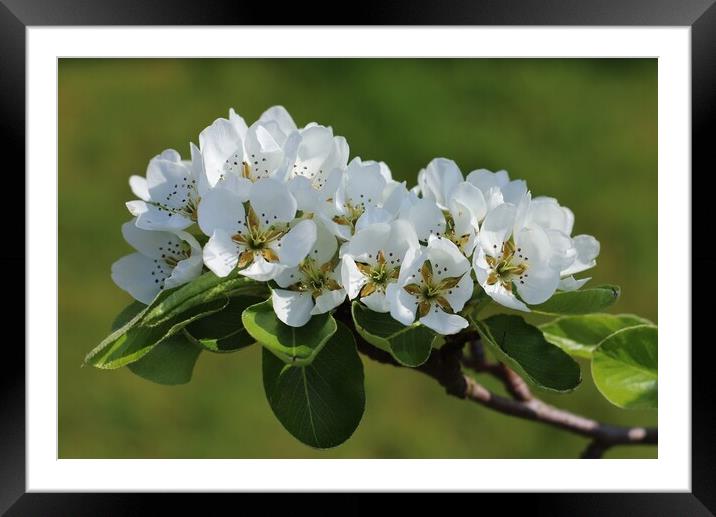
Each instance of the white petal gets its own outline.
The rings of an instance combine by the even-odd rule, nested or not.
[[[353,258],[349,255],[345,255],[342,257],[341,270],[341,282],[347,292],[348,298],[352,300],[356,298],[360,291],[367,281],[367,277],[360,272]]]
[[[487,169],[479,169],[469,173],[466,180],[481,190],[485,194],[491,189],[496,187],[499,190],[509,182],[509,174],[504,170],[493,172]]]
[[[433,269],[434,276],[439,279],[446,277],[453,277],[465,274],[470,268],[470,263],[466,257],[462,254],[457,246],[447,238],[431,237],[425,252],[427,257],[431,262]]]
[[[248,129],[244,143],[245,149],[245,159],[251,170],[251,176],[255,179],[272,176],[279,167],[283,164],[284,154],[280,145],[263,125],[259,123],[253,125]]]
[[[165,281],[165,289],[173,288],[182,285],[191,281],[201,274],[203,265],[202,254],[198,253],[186,259],[179,261],[169,277]]]
[[[172,149],[168,149],[163,151],[163,152],[156,156],[156,158],[169,161],[176,162],[180,162],[181,160],[180,154],[176,150]]]
[[[387,295],[380,291],[376,291],[371,294],[365,297],[361,298],[361,302],[363,302],[371,311],[382,313],[386,313],[390,311],[390,305],[388,300]]]
[[[221,229],[215,229],[212,235],[203,250],[203,260],[205,265],[218,276],[223,277],[227,276],[236,266],[241,248],[232,241],[230,235],[225,231]]]
[[[392,214],[397,217],[403,204],[410,195],[410,194],[406,187],[405,182],[400,183],[396,182],[389,182],[386,186],[382,194],[383,202],[383,208]]]
[[[129,184],[131,189],[135,196],[142,200],[147,201],[151,200],[148,188],[147,181],[144,177],[136,175],[132,175],[129,180]]]
[[[367,227],[357,232],[349,242],[346,252],[361,262],[375,264],[378,252],[384,249],[388,242],[387,240],[390,234],[390,225],[386,223],[378,223]]]
[[[531,203],[531,193],[528,191],[522,198],[517,205],[515,220],[513,228],[513,233],[516,233],[523,228],[527,226]]]
[[[537,266],[549,266],[554,263],[554,249],[546,231],[537,226],[525,228],[516,233],[515,238],[516,254],[516,258],[525,260],[530,269]]]
[[[316,224],[311,220],[302,220],[292,228],[277,243],[281,246],[272,247],[278,254],[280,263],[288,267],[292,267],[296,266],[308,255],[317,239],[317,231]],[[333,253],[337,245],[334,238],[331,236],[334,244]]]
[[[459,183],[463,181],[463,176],[455,162],[445,158],[434,158],[424,170],[423,181],[424,195],[430,193],[428,197],[432,197],[442,209],[448,209],[448,201],[453,190]]]
[[[589,235],[578,235],[572,239],[577,255],[575,261],[567,268],[561,272],[562,276],[571,275],[587,270],[596,265],[596,258],[599,254],[600,250],[600,244],[595,238]]]
[[[382,248],[386,259],[392,267],[400,266],[407,250],[420,248],[417,236],[413,226],[408,221],[402,220],[397,220],[390,223],[390,231]]]
[[[466,182],[460,182],[454,189],[448,202],[452,214],[455,217],[462,207],[466,208],[469,212],[471,217],[471,222],[476,229],[478,224],[487,214],[487,206],[483,194],[478,188],[471,184]]]
[[[211,186],[215,186],[224,172],[227,160],[235,155],[237,167],[241,165],[243,158],[243,141],[239,131],[238,122],[219,118],[213,124],[202,131],[199,136],[200,148],[208,181]]]
[[[274,289],[272,292],[272,302],[274,310],[278,318],[284,323],[293,327],[300,327],[306,324],[311,318],[311,312],[314,306],[313,298],[310,293],[292,291],[281,289]]]
[[[308,126],[304,129],[300,131],[302,140],[297,152],[296,163],[294,169],[294,174],[305,176],[311,179],[320,174],[328,174],[333,167],[329,170],[323,166],[334,151],[333,133],[331,129],[326,127],[317,125]]]
[[[357,219],[355,226],[355,231],[359,231],[372,225],[378,223],[389,223],[394,219],[394,215],[383,208],[371,205],[367,207],[364,213]]]
[[[481,247],[489,254],[495,256],[500,254],[504,241],[510,237],[516,213],[516,206],[509,204],[502,204],[490,211],[485,218],[479,233],[478,237]]]
[[[277,105],[271,107],[262,113],[259,119],[259,122],[267,122],[271,121],[276,123],[283,133],[287,135],[297,130],[297,126],[288,111],[282,106]]]
[[[170,231],[188,228],[193,222],[190,218],[177,213],[173,213],[141,200],[136,200],[125,203],[130,213],[137,218],[135,224],[141,229],[160,231],[165,230]]]
[[[537,304],[542,303],[551,297],[557,289],[560,277],[559,269],[553,266],[553,251],[548,237],[545,231],[538,227],[532,227],[521,230],[515,237],[515,244],[519,253],[524,257],[527,270],[520,280],[515,279],[514,283],[523,301],[528,304]]]
[[[124,290],[137,300],[145,304],[150,304],[159,291],[163,281],[163,277],[156,277],[151,275],[154,267],[154,260],[139,253],[134,253],[123,257],[114,263],[111,268],[111,277],[117,286]]]
[[[443,235],[445,231],[445,219],[443,213],[434,202],[428,199],[420,199],[407,210],[405,218],[413,224],[417,235],[420,240],[426,241],[430,235]]]
[[[151,160],[147,169],[147,187],[151,200],[164,206],[177,209],[182,209],[192,200],[196,198],[196,186],[190,165],[183,162],[177,162],[161,159],[157,157]]]
[[[267,226],[276,223],[287,223],[293,220],[296,212],[297,205],[296,201],[290,192],[286,184],[270,178],[266,178],[258,180],[254,183],[249,196],[251,205],[259,218],[261,226]]]
[[[153,258],[164,258],[164,255],[172,254],[176,252],[181,248],[182,240],[174,233],[162,231],[152,231],[141,229],[136,226],[134,221],[130,221],[122,224],[122,233],[126,241],[139,252],[148,257]]]
[[[292,285],[304,279],[304,275],[300,271],[298,267],[290,267],[283,270],[275,277],[274,281],[282,288],[287,288]]]
[[[560,276],[558,271],[550,267],[530,267],[527,272],[527,276],[523,276],[523,280],[516,280],[514,283],[523,301],[530,305],[539,304],[545,302],[555,293],[560,281]]]
[[[226,188],[220,187],[215,187],[207,192],[200,202],[198,209],[198,223],[200,228],[205,235],[211,236],[215,230],[220,229],[230,234],[242,233],[245,228],[245,212],[241,197],[234,192]]]
[[[385,162],[381,161],[380,160],[379,164],[381,175],[383,176],[387,183],[389,183],[393,181],[391,171],[389,167]]]
[[[456,286],[448,292],[443,293],[444,298],[446,298],[454,312],[460,312],[463,308],[466,302],[472,297],[474,285],[471,275],[467,272],[461,279]]]
[[[465,328],[469,325],[468,321],[464,318],[455,314],[448,314],[439,309],[431,309],[429,313],[420,319],[420,323],[430,328],[441,335],[449,335],[454,334]]]
[[[239,271],[240,274],[258,281],[264,282],[275,279],[280,274],[288,267],[282,264],[274,263],[266,261],[262,256],[257,254],[254,258],[253,262],[247,267]]]
[[[504,199],[501,190],[497,187],[492,187],[483,193],[486,203],[488,213],[504,203]]]
[[[297,204],[297,209],[309,213],[315,212],[320,202],[318,191],[313,188],[311,180],[303,176],[295,176],[288,181],[289,190],[296,200]]]
[[[191,165],[192,175],[196,182],[197,191],[200,197],[203,197],[210,187],[209,181],[205,173],[203,158],[199,149],[194,143],[190,143],[191,159]]]
[[[372,205],[377,206],[382,200],[382,193],[386,185],[386,181],[381,174],[379,165],[375,162],[366,164],[361,163],[360,158],[356,157],[351,161],[346,171],[346,179],[345,183],[346,199],[353,206],[363,205],[365,207]]]
[[[341,136],[334,136],[332,144],[331,152],[323,165],[324,173],[337,168],[344,169],[347,167],[349,154],[349,147],[345,138]]]
[[[494,301],[503,306],[509,308],[526,312],[530,312],[530,309],[522,302],[516,298],[514,294],[504,288],[501,283],[498,282],[492,285],[490,285],[483,283],[482,286],[485,291]]]
[[[416,304],[415,303],[417,299],[395,283],[390,283],[386,289],[386,294],[390,308],[390,313],[393,318],[405,325],[409,325],[413,323],[415,319]]]
[[[551,261],[551,265],[558,270],[564,270],[572,264],[577,256],[577,252],[573,245],[573,240],[567,235],[558,230],[547,230],[546,232],[553,250],[553,256]]]
[[[341,289],[327,291],[315,298],[315,305],[310,314],[322,314],[334,309],[342,303],[346,296],[345,290]]]
[[[570,276],[561,279],[559,283],[558,289],[562,291],[574,291],[579,289],[589,281],[591,277],[580,279],[576,279],[572,276]]]
[[[556,199],[547,197],[538,197],[531,200],[527,218],[527,224],[538,225],[546,229],[555,229],[561,231],[567,235],[571,235],[574,219],[574,215],[568,208],[560,206]]]
[[[501,191],[505,202],[517,205],[526,194],[528,190],[527,189],[527,183],[523,180],[513,180],[506,185],[502,187]]]
[[[403,258],[398,283],[401,287],[412,281],[413,275],[420,275],[420,268],[426,259],[425,250],[426,249],[418,247],[419,248],[410,248],[408,250]]]
[[[229,113],[229,120],[235,132],[241,137],[242,141],[245,137],[248,127],[243,117],[242,117],[235,112],[234,108],[230,108]]]
[[[223,178],[219,180],[213,188],[218,189],[220,188],[232,192],[240,199],[242,203],[248,200],[253,183],[250,179],[238,176],[235,174],[226,174]]]
[[[326,176],[322,183],[316,185],[314,181],[314,188],[318,188],[321,200],[325,200],[335,197],[337,191],[343,182],[345,177],[345,170],[341,168],[333,168]]]

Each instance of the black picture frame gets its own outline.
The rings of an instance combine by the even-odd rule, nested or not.
[[[51,25],[203,25],[292,24],[299,22],[314,25],[504,25],[691,26],[692,60],[692,169],[702,178],[716,171],[712,139],[716,115],[716,0],[530,0],[417,2],[409,0],[386,2],[364,2],[352,8],[343,3],[340,10],[325,8],[313,1],[308,13],[300,4],[293,7],[265,2],[245,3],[205,0],[200,2],[157,0],[0,0],[0,122],[5,138],[5,180],[14,193],[4,204],[6,210],[24,213],[24,175],[17,171],[25,171],[25,92],[26,26]],[[510,504],[523,504],[551,515],[713,515],[716,511],[716,475],[715,404],[707,355],[710,344],[705,341],[692,348],[692,493],[550,494],[509,495]],[[165,514],[173,508],[189,510],[186,495],[25,493],[25,354],[19,340],[6,336],[2,356],[3,368],[0,380],[0,511],[12,515],[99,515],[140,514],[149,510],[146,499],[159,499]],[[5,276],[5,287],[14,293],[12,302],[4,305],[5,321],[17,323],[25,320],[25,304],[18,303],[25,283],[18,271],[32,274],[25,266],[24,246],[13,243],[0,258]],[[709,202],[699,203],[695,197],[709,195],[708,187],[692,191],[692,234],[695,238],[708,232]],[[691,252],[693,271],[711,270],[716,262],[705,245]],[[341,513],[358,513],[364,503],[347,494]],[[694,297],[692,322],[705,321],[709,303],[697,303]],[[301,495],[287,498],[271,498],[274,512],[282,506],[295,507]],[[315,12],[345,13],[337,20],[319,20]],[[409,512],[411,504],[424,505],[418,496],[402,509]],[[238,496],[244,505],[250,502],[246,494]],[[686,347],[689,343],[672,343],[668,345]],[[478,505],[487,509],[483,498]],[[19,205],[10,209],[8,201]]]

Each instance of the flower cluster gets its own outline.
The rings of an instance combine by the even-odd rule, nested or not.
[[[594,266],[600,243],[589,235],[572,236],[574,214],[551,197],[532,197],[524,180],[510,180],[507,171],[474,170],[465,177],[452,159],[436,158],[420,171],[414,189],[394,180],[386,163],[350,158],[348,143],[328,126],[311,123],[299,129],[285,108],[275,105],[250,126],[231,109],[228,119],[220,118],[199,134],[199,147],[191,143],[189,161],[170,149],[150,159],[145,177],[131,176],[129,184],[137,199],[126,204],[134,219],[122,226],[124,237],[137,251],[112,264],[112,277],[116,284],[147,305],[161,291],[192,281],[206,268],[222,278],[234,272],[270,285],[275,313],[285,324],[300,328],[314,315],[329,312],[347,300],[358,300],[372,311],[388,313],[405,326],[417,321],[443,335],[457,333],[469,323],[458,313],[481,290],[504,307],[524,311],[547,300],[558,290],[578,290],[589,278],[575,279],[574,275]]]

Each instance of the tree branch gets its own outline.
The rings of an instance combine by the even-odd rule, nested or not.
[[[657,428],[625,427],[601,423],[595,420],[563,410],[546,403],[535,396],[525,381],[515,372],[502,363],[487,362],[477,333],[473,330],[446,337],[446,343],[439,350],[433,350],[429,358],[423,365],[412,369],[420,372],[438,381],[448,394],[458,398],[470,400],[495,411],[518,418],[540,422],[591,439],[590,443],[580,456],[583,458],[600,458],[608,448],[619,445],[657,444],[658,434]],[[402,367],[390,354],[373,346],[354,331],[359,352],[379,363]],[[463,371],[463,365],[479,373],[486,373],[500,380],[510,395],[506,397],[490,391]],[[353,328],[350,312],[340,310],[335,313],[336,318]],[[469,355],[465,356],[463,350],[467,343],[470,349]]]

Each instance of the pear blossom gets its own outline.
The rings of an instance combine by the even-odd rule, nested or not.
[[[362,162],[360,158],[356,156],[348,165],[345,173],[341,175],[339,184],[331,202],[324,204],[321,215],[326,219],[327,225],[335,235],[345,240],[350,239],[354,232],[372,223],[390,221],[394,216],[382,208],[383,192],[387,183],[377,162]]]
[[[518,205],[527,192],[527,183],[523,180],[510,180],[508,172],[504,170],[493,172],[487,169],[480,169],[470,172],[465,180],[480,190],[483,195],[488,211],[503,203],[509,203]]]
[[[121,226],[124,239],[137,251],[121,258],[111,266],[111,276],[116,285],[130,294],[137,300],[148,305],[161,290],[173,288],[189,282],[201,274],[202,268],[202,254],[201,247],[195,238],[186,232],[178,230],[173,232],[167,231],[149,231],[137,227],[134,219]]]
[[[556,259],[555,249],[546,231],[539,225],[524,226],[515,224],[519,209],[513,204],[506,203],[498,206],[487,214],[480,232],[478,248],[473,257],[473,265],[478,282],[489,296],[501,305],[517,310],[530,311],[526,304],[537,304],[542,303],[551,297],[557,289],[560,279],[560,261]]]
[[[296,201],[291,195],[286,184],[271,178],[263,178],[252,184],[245,197],[242,192],[219,186],[209,191],[200,206],[198,220],[201,230],[210,237],[203,251],[204,264],[218,276],[227,276],[234,268],[239,268],[241,274],[259,281],[267,281],[273,279],[285,269],[297,266],[309,252],[316,238],[316,227],[312,219],[296,220]]]
[[[470,256],[474,248],[479,225],[486,214],[487,207],[483,194],[477,187],[463,180],[462,174],[454,161],[443,158],[436,158],[424,169],[419,172],[419,189],[423,197],[413,202],[402,211],[404,217],[412,222],[421,241],[427,241],[430,235],[445,237],[455,243],[466,256]]]
[[[351,301],[357,298],[370,309],[376,312],[389,312],[390,306],[385,292],[389,285],[398,281],[401,263],[407,252],[419,248],[418,239],[411,224],[403,220],[397,220],[390,223],[377,223],[358,231],[348,243],[342,256],[341,273],[342,282]]]
[[[261,178],[272,177],[285,181],[296,156],[300,137],[292,118],[282,106],[274,106],[262,114],[260,118],[249,127],[241,116],[231,108],[228,119],[220,118],[216,120],[199,135],[200,149],[208,182],[212,187],[221,182],[230,182],[234,189],[248,189],[251,183]]]
[[[349,154],[349,147],[344,137],[334,135],[332,128],[313,122],[298,130],[301,139],[297,149],[295,159],[288,173],[290,189],[297,201],[299,210],[311,213],[319,211],[323,202],[332,198],[341,181],[341,176],[347,166]]]
[[[139,200],[127,202],[126,205],[132,215],[136,217],[136,226],[148,230],[181,230],[187,228],[196,222],[198,206],[201,198],[208,189],[208,183],[203,168],[199,151],[195,145],[191,144],[191,161],[182,160],[178,152],[172,149],[166,150],[150,160],[145,178],[137,175],[130,176],[130,187]]]
[[[555,256],[553,260],[559,267],[561,280],[558,289],[563,290],[576,290],[585,284],[590,278],[576,280],[573,275],[580,273],[595,266],[600,249],[599,242],[591,235],[578,235],[571,238],[574,222],[574,213],[568,208],[560,205],[556,199],[542,196],[531,199],[528,192],[518,206],[516,225],[523,226],[539,226],[545,230],[555,250]]]
[[[272,302],[275,313],[280,320],[289,326],[298,327],[305,325],[313,315],[321,314],[332,310],[342,303],[347,295],[340,282],[337,252],[338,244],[336,239],[322,224],[317,224],[317,237],[311,250],[298,266],[283,270],[275,279],[279,287],[272,290]]]
[[[549,299],[557,290],[577,290],[590,279],[574,277],[594,266],[601,247],[592,235],[573,235],[574,214],[552,197],[533,197],[524,180],[511,180],[506,170],[474,169],[465,177],[456,163],[448,158],[434,158],[419,172],[415,188],[394,180],[387,164],[355,157],[349,162],[349,144],[330,127],[313,122],[299,128],[284,106],[271,106],[250,126],[231,108],[228,117],[217,119],[200,133],[198,147],[190,143],[191,160],[183,160],[175,150],[166,150],[150,160],[145,177],[133,175],[128,182],[137,199],[126,203],[134,218],[121,228],[126,239],[137,251],[112,264],[112,277],[116,284],[144,303],[150,303],[160,291],[186,283],[201,274],[204,266],[221,278],[235,271],[254,280],[270,283],[272,305],[278,319],[293,328],[305,325],[315,315],[333,311],[348,298],[408,325],[418,322],[443,335],[455,334],[469,325],[460,313],[473,295],[475,275],[479,288],[504,307],[525,311]],[[195,223],[208,238],[204,248],[185,230]]]
[[[470,273],[470,263],[454,243],[447,239],[431,235],[427,246],[408,250],[403,260],[398,281],[388,285],[386,292],[389,302],[391,316],[405,325],[410,325],[417,319],[422,324],[443,335],[455,334],[468,326],[468,321],[455,313],[460,312],[473,293],[473,283]]]

